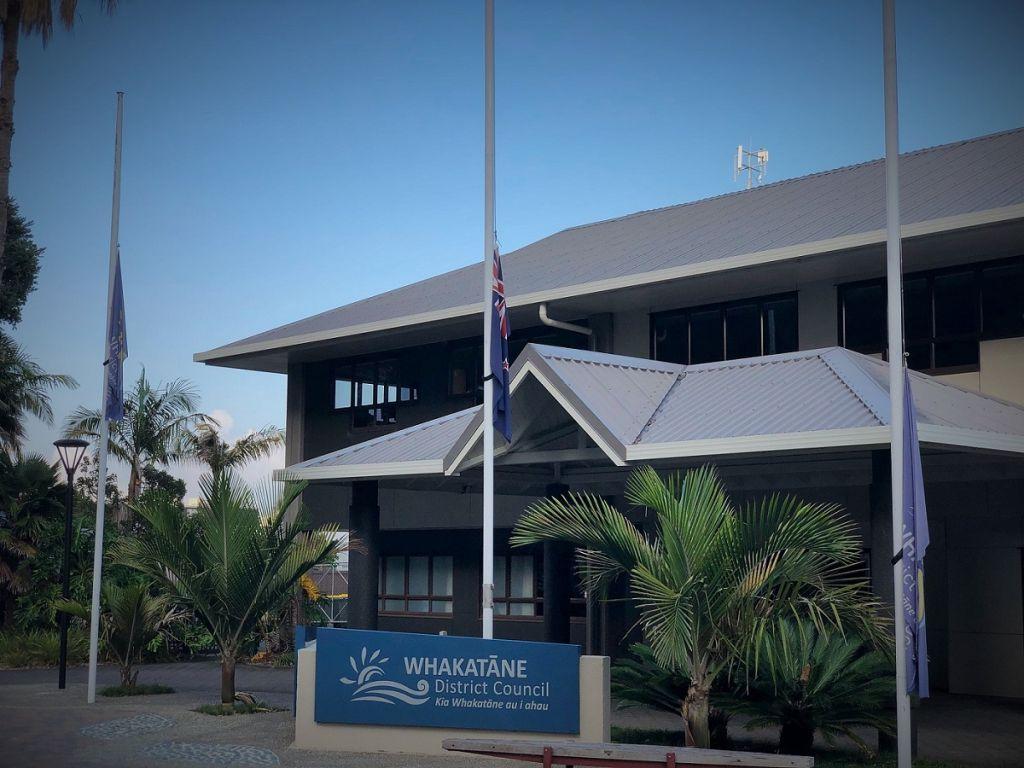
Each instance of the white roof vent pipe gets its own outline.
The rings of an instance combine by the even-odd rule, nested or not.
[[[539,306],[539,319],[543,325],[568,331],[581,334],[589,337],[594,333],[592,329],[581,325],[560,321],[550,318],[547,312],[547,304],[542,302]]]

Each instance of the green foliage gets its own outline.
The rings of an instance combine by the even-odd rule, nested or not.
[[[29,294],[35,289],[39,266],[39,262],[44,250],[35,243],[32,234],[32,222],[26,220],[19,212],[18,206],[13,199],[9,199],[8,215],[4,253],[2,279],[0,279],[0,322],[15,325],[21,321],[21,312]]]
[[[108,443],[110,454],[128,464],[130,469],[128,501],[136,501],[142,493],[144,468],[155,464],[165,465],[190,456],[193,449],[192,430],[200,423],[212,423],[210,417],[198,411],[198,394],[190,381],[179,379],[157,386],[151,384],[143,371],[132,389],[125,394],[125,417],[121,422],[111,422]],[[102,414],[97,410],[79,407],[67,419],[64,429],[65,436],[97,440]]]
[[[119,665],[121,674],[121,687],[132,688],[136,683],[138,671],[133,672],[134,665],[140,661],[143,651],[165,626],[179,617],[171,610],[169,596],[151,594],[151,583],[137,581],[121,586],[110,580],[106,580],[102,583],[100,620],[103,640],[108,652]],[[90,614],[89,606],[73,601],[56,600],[55,607],[59,610],[88,621]]]
[[[685,700],[690,687],[690,679],[676,672],[669,671],[660,665],[649,647],[641,643],[635,643],[630,648],[630,653],[613,664],[611,671],[611,695],[621,708],[641,706],[678,715],[682,712]],[[727,748],[729,713],[713,705],[708,716],[711,734],[710,745],[715,748]],[[716,700],[717,694],[712,694],[712,702]],[[681,740],[682,731],[675,735]],[[672,745],[676,742],[658,742]]]
[[[18,668],[56,666],[59,660],[59,633],[54,630],[32,630],[25,632],[10,632],[0,633],[0,666]],[[84,663],[88,656],[88,637],[83,631],[70,631],[68,641],[68,664]]]
[[[808,615],[817,626],[841,626],[882,642],[887,633],[877,620],[878,603],[864,582],[849,576],[860,552],[854,525],[835,505],[809,504],[794,498],[774,495],[735,509],[712,466],[663,479],[651,467],[634,470],[626,484],[626,500],[653,515],[657,530],[653,536],[646,535],[602,497],[582,492],[535,502],[518,521],[511,542],[518,546],[556,540],[568,541],[579,547],[578,571],[587,588],[601,595],[617,578],[626,577],[640,616],[639,623],[659,665],[691,680],[682,712],[688,734],[697,746],[709,746],[709,695],[714,680],[749,654],[780,616]]]
[[[180,501],[187,491],[185,482],[154,466],[149,465],[142,468],[142,493],[164,493]]]
[[[40,575],[36,566],[40,548],[46,544],[63,517],[63,488],[58,485],[54,468],[39,456],[16,458],[0,450],[0,625],[9,624],[15,597],[31,593]]]
[[[230,704],[209,704],[201,705],[192,711],[213,716],[229,716],[237,714],[250,714],[287,711],[281,708],[274,707],[262,701],[237,701]]]
[[[123,538],[112,552],[114,559],[152,578],[167,594],[193,612],[211,633],[218,646],[222,664],[222,700],[229,703],[234,697],[234,665],[262,615],[276,612],[290,597],[300,577],[314,565],[332,561],[339,550],[335,525],[308,531],[302,514],[290,522],[286,517],[287,509],[295,502],[306,484],[289,484],[257,494],[228,472],[218,477],[205,476],[201,481],[202,501],[199,510],[190,516],[163,497],[153,500],[141,500],[131,507],[150,526],[148,536]]]
[[[894,720],[890,709],[895,696],[894,663],[890,654],[881,651],[855,634],[845,635],[828,627],[818,628],[812,622],[788,620],[780,622],[763,636],[745,671],[749,683],[724,705],[732,712],[750,715],[747,728],[780,727],[780,751],[789,754],[810,754],[815,733],[822,735],[830,745],[834,745],[836,736],[843,735],[851,739],[867,754],[871,750],[853,729],[866,726],[894,735]]]
[[[99,691],[100,695],[107,697],[123,697],[145,695],[153,695],[170,694],[175,693],[175,689],[169,686],[158,684],[142,684],[144,685],[120,686],[112,686],[103,688]]]
[[[214,424],[210,423],[198,424],[195,431],[189,437],[191,443],[190,454],[209,467],[211,474],[217,476],[228,470],[237,469],[255,460],[269,456],[273,450],[284,443],[284,432],[274,426],[268,425],[250,433],[230,444],[222,439]]]
[[[0,333],[0,450],[17,454],[21,449],[25,436],[25,421],[28,416],[34,416],[51,425],[53,421],[53,413],[50,401],[50,394],[54,389],[78,387],[76,381],[68,375],[46,373],[22,348],[4,333]]]

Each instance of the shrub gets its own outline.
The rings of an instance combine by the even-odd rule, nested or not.
[[[199,713],[216,716],[228,716],[238,714],[251,714],[284,711],[282,708],[274,707],[262,701],[257,701],[235,701],[232,705],[224,704],[209,704],[201,705],[194,710]]]
[[[136,684],[131,686],[112,686],[104,688],[100,691],[100,695],[107,697],[120,697],[144,695],[154,695],[175,693],[175,689],[166,685],[158,684],[144,684],[140,685]]]
[[[55,666],[59,663],[59,655],[60,637],[58,632],[53,630],[31,630],[24,632],[11,632],[0,634],[0,666],[20,668]],[[88,637],[83,633],[70,630],[68,640],[68,664],[84,663],[88,656]]]
[[[747,683],[726,706],[731,712],[751,715],[746,728],[780,727],[780,749],[783,753],[810,754],[816,731],[832,746],[837,735],[847,736],[867,754],[870,750],[853,728],[867,726],[892,735],[894,731],[890,709],[895,693],[892,657],[854,634],[845,635],[831,628],[818,628],[810,621],[784,620],[762,637],[755,660],[748,662],[745,671]]]

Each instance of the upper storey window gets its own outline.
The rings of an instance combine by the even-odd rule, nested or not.
[[[905,349],[909,366],[916,370],[948,373],[978,370],[981,340],[1024,336],[1024,256],[1011,259],[904,275],[903,287]],[[887,355],[886,290],[884,278],[839,286],[839,344],[862,353]]]
[[[795,292],[771,296],[670,311],[651,315],[651,356],[656,360],[673,363],[694,364],[796,351],[798,347],[797,297]]]
[[[335,377],[334,410],[348,410],[352,412],[353,428],[397,424],[400,405],[415,402],[419,395],[417,387],[401,379],[397,360],[380,360],[346,365],[339,368]]]

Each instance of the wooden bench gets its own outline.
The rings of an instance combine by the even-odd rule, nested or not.
[[[653,766],[705,768],[719,768],[723,766],[748,766],[752,768],[813,768],[813,757],[792,756],[763,753],[611,743],[586,743],[571,741],[529,740],[447,739],[442,742],[445,750],[538,763],[548,768],[553,765],[572,766],[604,766],[610,768],[649,768]]]

